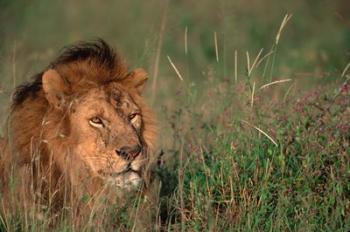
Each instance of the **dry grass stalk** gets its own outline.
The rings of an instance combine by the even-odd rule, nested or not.
[[[252,72],[257,65],[258,62],[261,55],[263,51],[263,49],[261,49],[258,54],[255,58],[251,66],[250,63],[250,56],[248,51],[246,52],[247,62],[247,67],[248,77],[250,77],[252,73]]]
[[[215,49],[216,57],[216,61],[219,62],[218,46],[217,35],[217,34],[218,33],[214,32],[214,39]]]
[[[13,88],[17,87],[16,86],[16,56],[17,44],[15,39],[13,47],[12,62],[12,72],[13,84]]]
[[[275,45],[277,46],[279,42],[281,34],[284,28],[290,19],[291,19],[292,15],[293,14],[286,14],[284,18],[283,19],[278,32],[275,39]]]
[[[252,89],[251,102],[251,108],[253,108],[254,101],[254,97],[255,91],[256,82],[254,82],[253,85]]]
[[[235,78],[235,82],[237,82],[238,78],[238,55],[237,50],[235,50],[234,57],[234,71],[235,69],[234,74]]]
[[[261,90],[269,86],[281,83],[292,81],[292,79],[282,79],[284,80],[279,80],[271,82],[260,87],[259,90]]]
[[[185,48],[185,53],[187,56],[188,50],[188,28],[186,25],[185,30],[184,38]]]
[[[277,142],[275,142],[275,140],[265,132],[261,129],[255,126],[244,120],[241,120],[241,122],[243,122],[249,126],[257,130],[265,136],[276,146],[278,146]]]
[[[292,83],[288,89],[287,90],[283,98],[283,102],[286,102],[288,96],[292,89],[295,85],[295,83]]]
[[[342,79],[346,74],[347,72],[350,67],[350,62],[349,62],[344,69],[341,75]]]
[[[151,101],[153,105],[153,103],[155,98],[156,88],[159,70],[160,57],[162,45],[163,43],[163,37],[165,29],[167,16],[167,5],[168,1],[165,1],[164,6],[163,14],[161,23],[159,35],[157,47],[155,59],[153,69],[153,73],[152,92],[152,96]]]
[[[275,52],[273,51],[271,51],[266,54],[257,62],[256,67],[260,67],[258,66],[267,58]]]
[[[183,81],[183,78],[179,71],[169,56],[167,56],[169,62],[175,71],[180,80]]]

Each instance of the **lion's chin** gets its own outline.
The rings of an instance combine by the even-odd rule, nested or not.
[[[129,172],[122,173],[116,176],[106,178],[106,183],[109,185],[113,185],[124,190],[129,191],[139,188],[142,183],[142,179],[138,173],[133,171],[127,171]]]

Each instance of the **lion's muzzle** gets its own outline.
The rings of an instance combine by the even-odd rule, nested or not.
[[[117,155],[128,161],[132,161],[133,160],[139,155],[140,155],[142,148],[140,145],[137,145],[133,146],[124,146],[119,149],[116,150]]]

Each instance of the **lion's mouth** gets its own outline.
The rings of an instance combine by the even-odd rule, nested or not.
[[[118,177],[125,174],[130,173],[134,173],[138,175],[140,177],[141,177],[141,173],[140,170],[135,170],[130,167],[129,167],[124,170],[119,172],[109,171],[103,170],[99,170],[98,173],[100,175],[103,177]]]
[[[141,173],[139,170],[133,170],[132,168],[128,167],[128,168],[120,172],[109,172],[102,170],[98,171],[98,172],[104,179],[107,185],[114,185],[121,188],[129,190],[134,189],[140,186],[142,182]]]

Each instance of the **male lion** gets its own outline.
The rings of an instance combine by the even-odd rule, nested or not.
[[[82,198],[87,195],[92,197],[104,190],[107,185],[110,192],[124,192],[136,188],[142,184],[145,170],[154,147],[155,137],[155,126],[152,114],[145,104],[140,94],[147,78],[146,74],[141,68],[128,72],[125,65],[111,48],[103,40],[94,42],[82,43],[65,49],[59,57],[51,63],[46,70],[34,76],[33,80],[18,87],[14,94],[11,110],[8,120],[7,135],[3,144],[0,170],[2,191],[5,197],[9,195],[9,188],[15,183],[17,193],[22,201],[26,203],[33,201],[43,203],[51,202],[54,206],[62,206],[63,201]]]

